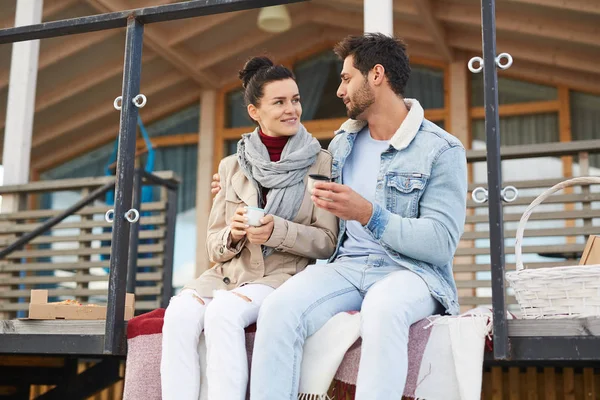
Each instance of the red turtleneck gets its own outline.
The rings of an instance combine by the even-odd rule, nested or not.
[[[266,147],[272,162],[276,162],[280,161],[281,155],[284,148],[288,141],[289,137],[284,136],[278,137],[267,136],[259,128],[259,135],[262,142]],[[263,202],[266,206],[266,197],[269,189],[264,188],[262,194]]]
[[[280,161],[281,154],[289,138],[285,136],[277,137],[267,136],[259,128],[259,135],[262,142],[266,147],[268,151],[271,161],[274,162]]]

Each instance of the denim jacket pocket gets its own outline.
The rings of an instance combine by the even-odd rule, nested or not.
[[[387,185],[386,197],[387,209],[395,214],[405,217],[412,218],[416,217],[418,213],[418,202],[425,187],[427,182],[427,178],[424,174],[416,173],[391,173],[386,176],[386,187]]]

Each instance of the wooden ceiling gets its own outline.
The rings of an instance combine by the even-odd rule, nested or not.
[[[150,25],[145,28],[141,92],[147,96],[148,104],[140,113],[147,123],[198,101],[201,88],[221,88],[235,80],[236,72],[248,56],[266,53],[279,60],[287,59],[315,47],[341,39],[344,35],[363,31],[362,0],[313,0],[309,2],[288,5],[293,23],[289,31],[279,34],[264,33],[256,25],[258,9]],[[41,44],[32,154],[33,168],[43,169],[115,139],[118,129],[119,115],[111,104],[121,92],[125,29],[105,31],[43,40]],[[508,73],[532,80],[566,85],[600,94],[600,0],[497,0],[497,30],[498,52],[509,52],[516,60]],[[480,0],[394,0],[395,34],[405,39],[412,55],[447,62],[459,60],[466,62],[470,56],[481,55]],[[43,21],[48,21],[176,2],[180,0],[44,0]],[[4,131],[11,49],[11,45],[0,45],[0,135]],[[0,11],[0,29],[13,26],[16,0],[2,0]]]

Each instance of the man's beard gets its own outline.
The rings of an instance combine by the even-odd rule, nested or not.
[[[351,107],[347,109],[347,114],[349,118],[354,120],[358,119],[360,115],[364,113],[375,101],[373,93],[366,80],[356,93],[350,100]]]

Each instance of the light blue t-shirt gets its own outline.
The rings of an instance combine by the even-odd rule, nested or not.
[[[367,200],[371,202],[375,202],[376,187],[381,163],[381,154],[389,148],[389,141],[380,141],[372,138],[369,129],[366,127],[358,133],[352,150],[345,163],[342,172],[343,184],[348,186]],[[357,221],[347,221],[345,238],[339,250],[338,256],[367,256],[373,254],[386,255],[385,251],[375,238]]]

